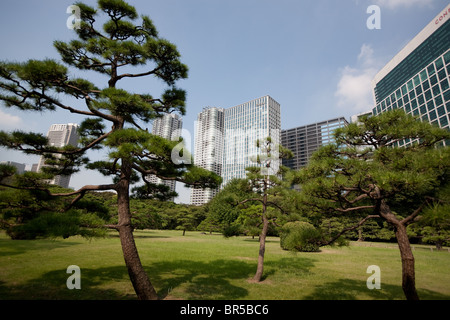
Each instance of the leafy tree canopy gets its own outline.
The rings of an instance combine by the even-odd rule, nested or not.
[[[175,85],[177,81],[187,78],[189,68],[179,60],[181,56],[174,44],[160,37],[151,19],[145,15],[139,15],[134,7],[123,0],[97,0],[97,9],[80,2],[75,4],[80,8],[81,18],[80,29],[75,29],[77,38],[68,42],[55,41],[54,46],[60,55],[62,63],[52,59],[12,62],[0,61],[0,99],[5,107],[38,112],[60,110],[84,116],[85,120],[80,125],[80,140],[78,146],[57,147],[49,145],[47,138],[38,133],[18,131],[8,132],[0,131],[0,147],[21,151],[29,154],[45,156],[47,166],[43,173],[50,175],[68,175],[84,167],[114,178],[112,183],[99,185],[89,184],[72,192],[52,193],[42,176],[28,177],[28,186],[19,186],[25,189],[34,188],[45,192],[51,196],[75,196],[68,208],[72,209],[88,192],[109,190],[117,192],[117,224],[107,226],[118,231],[131,281],[140,299],[158,299],[157,295],[141,263],[133,237],[132,214],[130,210],[130,186],[140,179],[148,184],[147,175],[154,175],[165,180],[177,180],[190,186],[215,188],[222,182],[220,177],[208,171],[194,166],[191,161],[175,161],[173,151],[183,151],[175,148],[178,142],[161,139],[150,134],[144,126],[167,113],[186,113],[186,92]],[[134,78],[142,79],[148,77],[157,78],[167,87],[156,97],[149,92],[133,92],[124,89],[123,81]],[[102,150],[106,155],[102,161],[93,161],[85,154],[90,150]],[[79,70],[92,72],[103,76],[98,84],[90,81],[91,77],[78,77],[87,74]],[[15,188],[20,187],[8,183],[8,170],[2,170],[0,185]],[[69,73],[69,68],[78,72]],[[102,20],[102,27],[97,27]]]
[[[403,289],[408,299],[418,299],[414,277],[414,260],[406,230],[407,226],[415,221],[429,206],[446,204],[449,195],[440,191],[448,189],[450,168],[450,147],[437,147],[442,141],[450,139],[450,132],[419,120],[399,109],[372,117],[366,117],[361,120],[361,124],[351,124],[344,128],[337,129],[335,135],[336,143],[321,148],[313,156],[308,166],[296,173],[294,181],[301,184],[304,203],[310,206],[317,214],[339,217],[349,215],[360,220],[356,225],[344,229],[329,239],[326,243],[331,243],[344,233],[358,228],[369,219],[382,219],[394,228],[402,257],[403,275]],[[413,143],[402,147],[397,146],[405,141]]]

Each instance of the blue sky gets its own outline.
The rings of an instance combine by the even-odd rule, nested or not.
[[[370,83],[375,74],[437,15],[444,9],[449,1],[437,0],[207,0],[129,0],[139,13],[149,15],[158,29],[160,35],[177,45],[183,61],[189,68],[189,78],[176,84],[188,92],[187,113],[183,120],[183,127],[193,135],[194,122],[198,113],[206,106],[231,107],[265,95],[270,95],[281,104],[282,130],[341,116],[348,118],[355,113],[371,110],[373,103]],[[74,32],[65,26],[69,16],[65,9],[76,1],[66,0],[1,0],[0,5],[0,60],[23,61],[30,59],[59,58],[51,43],[55,40],[69,40],[74,38]],[[21,112],[5,108],[0,102],[0,130],[24,129],[45,134],[52,123],[81,122],[81,117],[62,112],[41,114]],[[120,84],[123,88],[139,93],[149,93],[155,96],[163,89],[161,82],[151,79],[132,80]],[[109,182],[95,172],[81,172],[72,177],[71,186],[78,188],[84,185]],[[365,24],[370,15],[366,12],[369,5],[378,5],[381,10],[381,30],[369,30]],[[0,161],[10,160],[30,164],[38,162],[37,157],[28,157],[0,148]],[[189,192],[179,184],[180,202],[189,202]],[[99,86],[103,86],[102,78],[93,78]],[[96,1],[83,1],[95,7]],[[102,157],[93,152],[92,157]]]

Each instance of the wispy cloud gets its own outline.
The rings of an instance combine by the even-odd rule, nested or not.
[[[413,6],[417,7],[421,7],[430,6],[433,2],[433,0],[373,0],[373,3],[380,6],[380,7],[390,9],[404,8],[413,7]]]
[[[373,107],[372,81],[381,66],[374,57],[374,51],[370,45],[363,44],[356,60],[356,67],[346,66],[342,69],[335,93],[339,107],[355,113],[362,112],[369,110]]]
[[[22,124],[22,120],[20,117],[13,115],[7,113],[0,110],[0,129],[11,129],[16,128]]]

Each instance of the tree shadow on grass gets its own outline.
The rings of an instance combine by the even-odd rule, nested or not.
[[[65,241],[55,240],[18,240],[4,239],[0,239],[0,257],[4,256],[8,256],[22,254],[30,251],[37,250],[49,250],[68,247],[78,245],[81,244],[77,242],[64,240]]]
[[[166,298],[172,290],[180,286],[185,286],[188,299],[199,299],[232,300],[245,298],[248,294],[248,290],[244,288],[247,284],[247,280],[251,279],[255,273],[257,265],[255,261],[236,260],[228,259],[220,259],[207,262],[199,261],[177,260],[169,262],[154,263],[146,269],[152,280],[152,282],[160,287],[159,293],[161,298]],[[307,273],[313,265],[313,260],[309,259],[291,257],[293,258],[284,258],[274,261],[269,261],[265,262],[265,269],[263,280],[270,279],[270,276],[278,272],[282,272],[299,275]],[[231,283],[232,280],[241,280],[243,285],[242,287]]]
[[[177,288],[181,288],[185,298],[195,300],[199,299],[230,300],[241,299],[248,296],[248,284],[247,280],[251,279],[256,271],[256,260],[222,259],[207,261],[178,260],[156,262],[146,266],[145,269],[160,298],[173,298],[170,293]],[[72,274],[66,273],[66,269],[49,271],[36,278],[24,282],[19,279],[6,282],[0,282],[0,299],[21,300],[112,300],[137,299],[133,289],[125,266],[114,266],[102,268],[87,268],[80,265],[81,273],[81,290],[74,289],[69,290],[66,285],[66,281]],[[278,272],[288,273],[294,276],[301,276],[308,272],[313,265],[313,260],[295,257],[287,257],[271,261],[266,261],[264,278],[270,280],[270,276]]]
[[[227,260],[220,259],[207,262],[201,261],[177,260],[153,263],[145,268],[153,284],[160,288],[158,294],[163,299],[170,295],[172,290],[184,284],[188,295],[188,299],[219,299],[238,299],[246,296],[248,292],[245,288],[239,287],[230,283],[230,280],[237,279],[247,279],[255,268],[252,264],[243,261]]]
[[[50,271],[37,278],[18,284],[12,284],[0,281],[0,300],[4,299],[9,300],[112,300],[137,299],[133,289],[125,266],[119,266],[93,269],[80,266],[81,272],[80,276],[81,282],[81,289],[68,289],[66,283],[68,279],[72,274],[66,273],[66,269]]]
[[[0,281],[0,300],[112,300],[137,299],[125,266],[118,266],[102,268],[86,268],[80,266],[81,289],[68,289],[66,283],[71,274],[66,273],[66,269],[49,271],[41,276],[24,282],[19,279],[8,279],[8,282]],[[158,291],[159,296],[162,300],[167,297],[173,289],[183,285],[190,299],[236,299],[244,297],[248,294],[246,289],[229,283],[231,279],[247,279],[256,267],[249,263],[230,260],[217,260],[206,262],[176,260],[172,261],[154,263],[144,267],[152,283]]]
[[[310,272],[310,269],[314,267],[314,260],[309,258],[301,257],[286,257],[279,259],[273,260],[269,260],[265,261],[264,266],[266,271],[264,273],[264,278],[266,278],[273,274],[277,273],[283,273],[293,277],[301,277],[305,275]]]
[[[405,300],[405,296],[402,289],[401,285],[393,285],[381,283],[381,289],[374,289],[372,290],[368,289],[365,281],[360,281],[348,279],[340,279],[332,282],[325,283],[315,288],[315,291],[310,295],[304,298],[308,300],[355,300],[359,299],[382,300]],[[423,289],[418,289],[419,298],[425,300],[433,300],[450,299],[450,296],[429,290]]]

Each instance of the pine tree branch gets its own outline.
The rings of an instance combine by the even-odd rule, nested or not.
[[[342,213],[344,213],[356,211],[368,209],[374,209],[375,207],[375,205],[369,205],[367,206],[361,206],[348,208],[342,209],[344,208],[335,208],[333,209]]]
[[[353,230],[356,229],[362,225],[368,220],[374,218],[378,218],[381,216],[377,215],[369,215],[360,221],[355,225],[344,229],[335,236],[330,240],[326,242],[320,244],[320,246],[324,246],[332,244],[334,242],[341,236],[345,233]]]
[[[73,199],[69,206],[65,209],[67,210],[71,208],[80,200],[84,197],[87,192],[92,191],[98,191],[115,190],[117,185],[115,184],[111,184],[107,185],[87,185],[83,187],[78,190],[71,193],[64,193],[50,194],[51,196],[56,197],[65,197],[69,196],[78,195],[77,197]]]
[[[137,77],[142,77],[154,74],[158,74],[156,73],[164,66],[162,65],[154,69],[147,72],[140,73],[136,74],[133,74],[127,73],[119,75],[116,77],[116,81],[120,80],[123,78],[128,77],[132,78]]]
[[[432,198],[428,197],[426,197],[426,199],[412,214],[400,221],[400,223],[406,226],[411,223],[412,223],[415,218],[419,215]]]
[[[12,149],[19,150],[23,152],[37,154],[51,154],[70,155],[81,154],[92,148],[96,145],[98,144],[108,137],[114,131],[111,131],[105,134],[104,134],[88,144],[88,145],[82,148],[80,148],[72,150],[59,150],[52,148],[48,149],[44,148],[39,149],[35,148],[34,149],[28,148],[23,147],[21,144],[10,144],[8,147]]]

